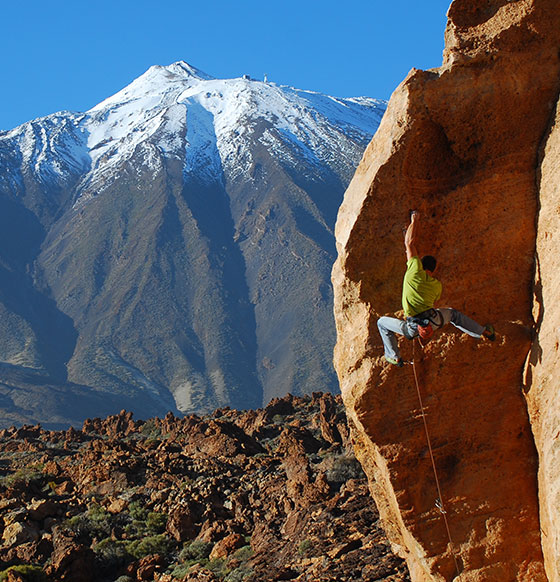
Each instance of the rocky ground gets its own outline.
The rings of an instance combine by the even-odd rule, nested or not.
[[[188,581],[392,581],[410,580],[403,562],[392,553],[380,527],[362,470],[353,455],[341,398],[317,393],[310,397],[284,397],[257,411],[218,410],[211,416],[178,418],[171,416],[136,422],[126,411],[106,419],[85,420],[82,430],[48,431],[36,425],[0,431],[0,512],[1,518],[0,581],[38,580],[79,582]]]

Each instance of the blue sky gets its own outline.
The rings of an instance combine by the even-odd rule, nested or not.
[[[266,73],[270,81],[339,96],[367,96],[386,99],[412,67],[425,69],[440,66],[447,9],[451,0],[393,0],[389,2],[374,0],[288,0],[272,3],[253,0],[161,0],[157,3],[144,0],[100,0],[84,3],[66,0],[3,2],[0,47],[2,62],[2,90],[0,94],[0,129],[6,130],[26,121],[61,110],[85,111],[122,88],[154,64],[166,65],[179,60],[184,60],[211,75],[222,78],[236,77],[247,74],[260,79]]]

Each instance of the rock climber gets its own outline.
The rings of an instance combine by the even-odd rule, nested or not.
[[[406,319],[404,320],[385,316],[378,319],[378,327],[384,346],[385,358],[389,363],[403,367],[404,362],[400,355],[396,334],[402,335],[411,340],[418,336],[424,339],[429,339],[435,329],[438,329],[449,323],[471,336],[479,339],[483,337],[491,341],[495,341],[495,332],[493,326],[489,324],[483,326],[453,308],[434,308],[435,303],[441,298],[442,286],[441,282],[432,276],[437,264],[435,257],[429,255],[419,258],[416,246],[416,241],[420,216],[416,210],[411,213],[411,221],[405,233],[405,245],[407,260],[407,268],[403,280],[402,303]]]

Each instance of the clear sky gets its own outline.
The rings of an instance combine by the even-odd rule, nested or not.
[[[266,73],[269,81],[343,97],[363,95],[387,99],[411,68],[431,68],[441,65],[446,14],[451,0],[281,0],[274,2],[259,0],[92,0],[27,0],[2,2],[2,24],[0,28],[1,80],[0,101],[0,130],[10,129],[26,121],[61,110],[85,111],[122,88],[154,64],[166,65],[181,59],[215,77],[228,78],[248,74],[261,80]]]

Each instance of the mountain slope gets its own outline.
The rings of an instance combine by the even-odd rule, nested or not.
[[[219,406],[258,407],[275,395],[337,389],[331,364],[334,330],[329,272],[334,256],[333,224],[344,190],[386,107],[373,98],[340,99],[247,79],[217,80],[181,61],[167,67],[153,67],[121,91],[84,114],[61,112],[0,134],[0,201],[8,230],[0,250],[1,332],[4,392],[17,399],[15,372],[44,377],[44,383],[105,395],[107,406],[126,407],[145,417],[170,411],[203,412]],[[47,422],[36,405],[20,418]],[[71,417],[75,422],[98,412],[89,403],[81,415]]]

